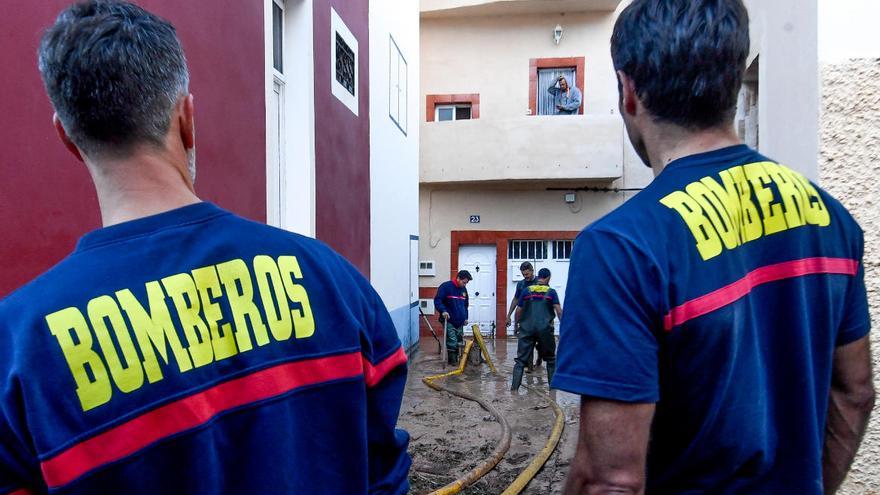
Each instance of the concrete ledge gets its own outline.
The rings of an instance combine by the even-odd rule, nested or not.
[[[421,124],[420,184],[494,181],[611,180],[621,177],[623,168],[623,122],[618,116],[583,115],[579,116],[525,116],[512,119],[481,119],[450,122],[429,122]]]

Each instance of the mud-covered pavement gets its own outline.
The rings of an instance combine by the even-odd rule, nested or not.
[[[444,367],[438,354],[436,340],[423,338],[421,349],[412,357],[399,425],[411,434],[409,451],[414,462],[410,472],[411,494],[423,494],[446,485],[469,471],[491,454],[500,439],[501,428],[494,416],[475,403],[444,392],[434,391],[422,383],[422,377],[451,371],[454,367]],[[501,412],[509,422],[512,435],[510,448],[500,463],[485,476],[462,492],[466,494],[499,494],[515,479],[547,442],[555,419],[553,410],[546,401],[523,387],[515,394],[509,391],[517,340],[500,340],[486,343],[499,374],[493,375],[486,364],[479,366],[469,364],[463,374],[442,379],[449,388],[481,396]],[[578,396],[553,390],[552,395],[565,413],[565,427],[557,449],[523,493],[530,494],[560,494],[576,444],[578,409]],[[546,391],[546,371],[543,367],[531,374],[525,374],[523,382]]]

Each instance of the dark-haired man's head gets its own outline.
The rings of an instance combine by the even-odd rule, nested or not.
[[[621,113],[625,120],[630,138],[643,161],[649,164],[644,141],[644,119],[637,118],[640,108],[654,124],[675,126],[686,132],[697,132],[732,124],[749,50],[749,23],[747,11],[741,0],[634,0],[620,15],[616,22],[611,40],[611,55],[618,74],[621,97]]]
[[[560,89],[563,91],[567,91],[569,87],[568,83],[565,77],[560,77],[559,79]]]
[[[539,283],[546,285],[549,281],[551,277],[551,271],[547,268],[541,268],[538,272],[537,276]]]
[[[469,271],[465,270],[462,270],[457,273],[456,278],[457,284],[461,287],[466,286],[468,282],[472,280],[473,278]]]
[[[73,5],[62,12],[44,35],[39,50],[39,67],[46,90],[56,112],[56,127],[67,145],[74,153],[94,160],[121,159],[144,147],[165,148],[171,131],[178,131],[171,138],[183,140],[177,147],[186,151],[190,169],[190,175],[194,175],[191,100],[188,96],[189,75],[184,54],[174,28],[170,23],[128,2],[117,0],[90,0]]]
[[[530,281],[534,278],[534,270],[533,266],[530,262],[526,261],[520,265],[520,270],[525,280]]]

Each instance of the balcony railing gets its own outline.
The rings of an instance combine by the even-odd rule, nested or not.
[[[528,116],[499,120],[485,119],[421,123],[420,183],[440,183],[528,181],[571,181],[612,180],[621,177],[623,165],[623,124],[618,116],[579,115],[575,116]]]

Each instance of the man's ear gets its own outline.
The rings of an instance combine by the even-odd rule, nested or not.
[[[77,158],[80,162],[84,162],[81,152],[68,136],[56,112],[53,116],[53,125],[60,139],[67,150]]]
[[[636,115],[639,108],[639,102],[638,97],[633,80],[622,71],[618,70],[617,74],[620,85],[621,101],[621,111],[629,115],[634,116]]]
[[[181,100],[181,110],[178,115],[180,132],[180,136],[185,149],[190,149],[194,148],[194,116],[193,95],[189,94]]]

